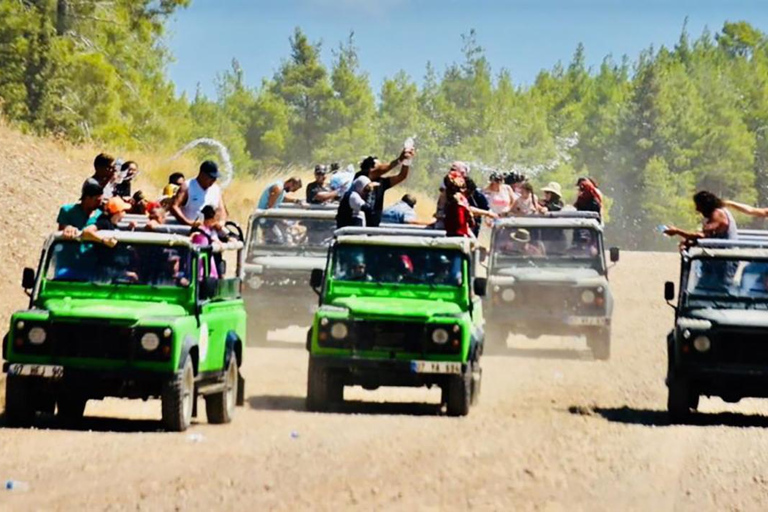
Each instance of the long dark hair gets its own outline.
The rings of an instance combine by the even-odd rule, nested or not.
[[[708,191],[698,191],[693,197],[694,202],[698,211],[706,218],[710,218],[715,210],[723,207],[724,205],[722,200],[714,194]]]

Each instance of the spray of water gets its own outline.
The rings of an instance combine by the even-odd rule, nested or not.
[[[221,161],[221,165],[223,173],[223,177],[219,179],[219,183],[222,188],[227,188],[232,182],[234,175],[234,170],[229,151],[225,145],[215,139],[209,138],[200,138],[190,142],[186,145],[171,158],[170,161],[176,160],[185,153],[198,146],[205,146],[214,148],[218,151]]]

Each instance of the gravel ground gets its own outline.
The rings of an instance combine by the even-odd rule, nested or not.
[[[677,275],[676,255],[626,253],[611,277],[617,300],[613,357],[609,362],[592,362],[582,341],[509,339],[509,354],[485,357],[482,403],[463,419],[436,415],[437,392],[424,390],[345,391],[348,404],[338,413],[316,414],[303,411],[307,359],[301,331],[277,333],[286,348],[250,348],[246,353],[247,402],[230,426],[208,426],[203,417],[187,434],[159,432],[159,402],[104,401],[88,403],[86,420],[79,430],[60,430],[53,422],[32,430],[0,429],[0,480],[11,478],[29,483],[28,492],[0,492],[0,510],[331,510],[350,509],[373,510],[764,510],[768,501],[768,419],[761,401],[745,401],[735,406],[704,398],[700,418],[694,426],[667,426],[665,412],[665,335],[672,323],[672,311],[662,300],[662,282]]]

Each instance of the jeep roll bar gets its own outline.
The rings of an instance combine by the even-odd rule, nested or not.
[[[443,230],[403,228],[402,226],[398,228],[380,227],[376,228],[372,227],[345,227],[335,230],[334,235],[335,238],[347,235],[380,236],[401,236],[439,238],[445,238],[447,233]]]
[[[332,211],[336,211],[338,208],[338,203],[322,204],[306,204],[288,203],[284,202],[277,206],[277,209],[286,210],[309,210]]]

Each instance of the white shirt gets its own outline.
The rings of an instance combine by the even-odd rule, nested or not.
[[[197,220],[204,206],[211,206],[217,210],[221,203],[221,190],[218,184],[214,183],[209,188],[204,190],[200,185],[196,177],[188,182],[187,198],[186,203],[181,208],[182,212],[186,218],[192,221]]]

